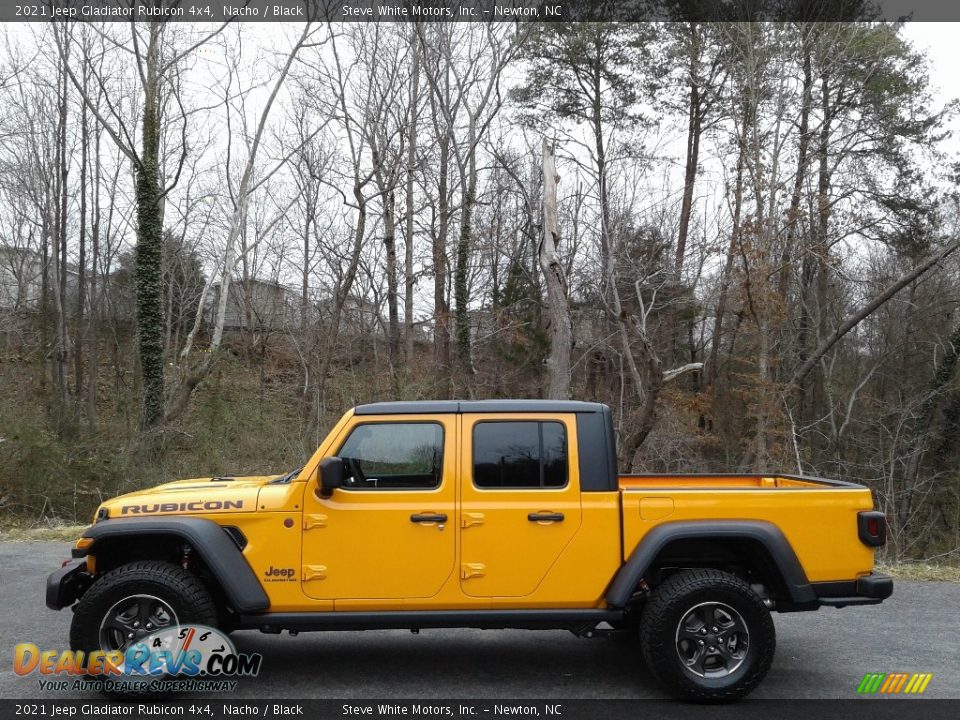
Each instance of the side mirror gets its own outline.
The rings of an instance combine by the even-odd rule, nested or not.
[[[329,497],[335,489],[343,486],[345,481],[345,475],[344,462],[338,457],[334,456],[325,458],[319,463],[319,471],[318,484],[322,495]]]

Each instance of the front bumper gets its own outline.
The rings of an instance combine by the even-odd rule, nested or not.
[[[48,608],[58,610],[73,604],[74,601],[80,597],[89,585],[91,579],[86,570],[86,560],[82,558],[72,560],[48,576],[46,591],[46,604]]]
[[[842,607],[853,605],[867,605],[878,604],[893,594],[893,580],[890,576],[879,573],[872,573],[861,577],[854,581],[815,583],[811,584],[818,597],[818,601],[821,606]]]

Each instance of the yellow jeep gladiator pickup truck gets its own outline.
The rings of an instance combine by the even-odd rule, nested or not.
[[[673,694],[686,698],[731,699],[748,694],[767,674],[776,648],[772,613],[879,603],[893,592],[891,578],[873,572],[874,550],[885,543],[886,523],[865,487],[847,482],[782,475],[617,475],[612,416],[606,405],[580,402],[507,400],[379,403],[359,406],[344,415],[303,468],[279,476],[185,479],[103,502],[72,552],[74,558],[48,578],[46,602],[53,609],[74,606],[70,640],[73,650],[122,650],[159,625],[190,623],[267,632],[442,627],[567,629],[584,638],[613,633],[637,636],[648,670]]]

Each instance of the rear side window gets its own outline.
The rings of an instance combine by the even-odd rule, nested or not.
[[[564,425],[558,422],[536,421],[514,421],[510,422],[480,422],[473,426],[473,481],[477,488],[560,488],[567,484],[567,439]]]
[[[442,475],[443,445],[443,427],[434,423],[376,423],[356,426],[338,452],[338,456],[343,460],[347,477],[344,489],[432,489],[440,486]]]

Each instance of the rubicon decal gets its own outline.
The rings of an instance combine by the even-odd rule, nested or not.
[[[197,501],[177,503],[160,503],[136,505],[126,505],[121,508],[121,515],[142,515],[164,513],[243,509],[243,500],[214,500],[212,501]]]
[[[933,677],[932,673],[914,673],[899,672],[895,673],[866,673],[857,688],[857,694],[905,695],[912,694],[923,694]]]

